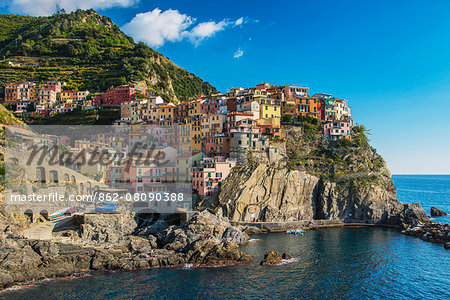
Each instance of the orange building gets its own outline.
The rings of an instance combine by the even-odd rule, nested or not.
[[[299,115],[312,117],[316,118],[320,118],[321,116],[321,105],[320,100],[316,99],[317,98],[305,97],[294,97],[293,100],[295,101],[296,109],[296,114]]]

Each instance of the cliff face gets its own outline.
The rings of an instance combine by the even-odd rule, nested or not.
[[[324,181],[318,177],[310,175],[303,171],[291,170],[284,168],[276,169],[264,164],[260,164],[254,169],[247,167],[236,169],[222,186],[222,190],[218,197],[217,207],[221,209],[222,213],[234,221],[244,221],[248,222],[254,220],[270,222],[308,220],[319,219],[337,219],[349,221],[354,220],[373,223],[382,223],[397,222],[393,219],[403,210],[403,204],[398,201],[394,192],[379,184],[358,185],[354,183],[340,183]]]
[[[377,224],[403,225],[429,220],[420,205],[403,205],[397,198],[390,173],[383,159],[368,145],[367,140],[348,141],[332,144],[322,141],[318,131],[306,133],[297,127],[285,130],[287,154],[278,160],[271,160],[270,157],[235,168],[223,185],[219,194],[208,203],[217,213],[228,217],[234,221],[252,222],[250,221],[275,222],[310,220],[341,220],[347,222],[363,222]],[[249,157],[253,157],[249,152]]]

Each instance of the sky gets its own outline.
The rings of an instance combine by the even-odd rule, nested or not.
[[[371,143],[384,158],[393,174],[450,174],[450,0],[420,1],[416,0],[366,1],[334,0],[296,1],[242,1],[210,1],[86,0],[0,0],[0,13],[15,13],[29,15],[50,15],[60,8],[70,11],[79,8],[92,8],[109,17],[137,41],[145,42],[180,66],[194,73],[224,92],[231,87],[250,87],[262,82],[277,84],[299,84],[309,86],[311,94],[318,92],[331,94],[349,100],[354,120],[371,130]]]

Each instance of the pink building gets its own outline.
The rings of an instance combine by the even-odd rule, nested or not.
[[[139,93],[145,96],[146,94],[146,90],[144,87],[136,85],[122,85],[124,86],[113,87],[107,90],[102,96],[101,101],[101,105],[119,105],[123,102],[127,102],[131,101],[135,99],[135,93]]]
[[[220,102],[219,99],[215,98],[216,99],[208,99],[204,100],[201,104],[201,113],[204,114],[214,114],[218,112],[220,108],[219,103]]]
[[[61,91],[62,83],[59,81],[48,81],[45,85],[46,89],[54,91],[56,93],[60,93]]]
[[[209,196],[220,189],[220,184],[224,179],[228,177],[233,167],[236,166],[236,161],[232,161],[224,158],[224,157],[219,156],[213,158],[207,157],[203,158],[200,164],[200,167],[193,167],[193,189],[197,191],[200,195],[205,196]]]
[[[335,121],[337,122],[332,122],[324,124],[324,136],[326,140],[332,141],[336,141],[342,139],[350,139],[351,137],[351,126],[350,122],[346,121]]]

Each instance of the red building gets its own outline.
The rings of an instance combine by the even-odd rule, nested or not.
[[[128,102],[135,99],[135,94],[138,92],[144,96],[146,95],[146,91],[145,87],[140,86],[136,85],[122,85],[124,86],[113,87],[109,89],[102,95],[101,100],[101,105],[119,105],[124,102]]]

